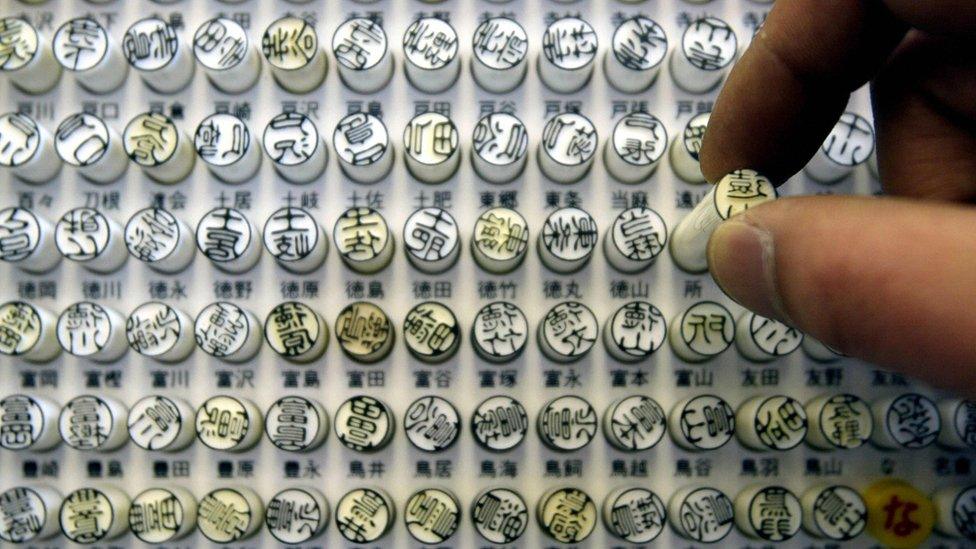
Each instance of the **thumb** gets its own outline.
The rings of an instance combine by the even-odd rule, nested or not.
[[[719,226],[709,240],[708,255],[711,272],[722,289],[742,305],[762,315],[780,319],[845,353],[958,392],[976,394],[976,209],[958,205],[891,198],[817,196],[781,199],[746,211]]]

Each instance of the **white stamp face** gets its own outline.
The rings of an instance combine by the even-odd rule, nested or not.
[[[404,518],[408,531],[413,538],[424,544],[436,544],[443,543],[455,533],[459,525],[461,511],[459,502],[453,495],[442,490],[429,488],[414,493],[406,502],[404,510]]]
[[[121,519],[108,496],[103,492],[94,488],[81,488],[69,494],[64,500],[59,513],[59,520],[62,532],[66,538],[75,543],[86,544],[96,544],[107,536],[115,521]]]
[[[952,518],[954,524],[964,539],[972,541],[976,539],[976,486],[971,486],[959,493],[952,507]]]
[[[388,46],[386,33],[380,23],[371,19],[363,18],[353,18],[346,21],[339,26],[334,34],[332,45],[334,54],[338,62],[349,69],[366,71],[378,65],[386,53]]]
[[[80,17],[71,19],[60,26],[54,35],[52,46],[54,55],[61,65],[67,69],[74,71],[84,71],[94,68],[105,58],[109,45],[109,40],[106,30],[95,19],[88,17]]]
[[[94,355],[100,351],[108,344],[113,328],[110,317],[105,309],[99,304],[92,302],[79,302],[71,305],[62,312],[58,319],[56,331],[58,340],[63,349],[75,356],[84,357]]]
[[[544,152],[559,164],[570,166],[581,165],[591,160],[596,153],[598,142],[597,132],[591,121],[584,116],[576,113],[562,113],[552,118],[545,124],[542,139],[542,147]]]
[[[233,19],[218,17],[205,22],[199,27],[194,36],[193,48],[195,56],[198,62],[207,69],[214,71],[221,71],[231,69],[241,64],[244,60],[249,48],[249,41],[245,29]]]
[[[275,68],[286,70],[295,70],[300,69],[308,65],[318,52],[319,47],[317,34],[313,25],[304,19],[292,16],[287,16],[279,19],[270,24],[262,38],[262,51],[267,61]]]
[[[924,448],[935,442],[941,429],[941,421],[937,406],[932,400],[920,394],[914,393],[908,393],[900,396],[892,402],[885,414],[885,427],[898,444],[905,448],[911,449]]]
[[[245,496],[236,490],[228,488],[220,488],[209,493],[200,500],[198,511],[198,527],[203,535],[208,539],[216,543],[230,543],[242,538],[249,530],[253,521],[260,520],[258,516],[258,509],[253,509]]]
[[[626,115],[615,125],[612,137],[612,143],[616,154],[627,163],[636,166],[648,166],[657,162],[661,159],[668,146],[668,137],[665,127],[655,116],[641,112],[635,112]]]
[[[428,165],[435,165],[443,163],[457,151],[459,146],[459,133],[452,120],[443,114],[432,112],[428,112],[416,116],[410,120],[404,132],[404,145],[406,154],[418,162]]]
[[[687,152],[696,162],[699,161],[699,156],[703,140],[710,116],[710,112],[696,114],[686,125],[682,135],[682,142]]]
[[[652,261],[664,250],[668,237],[667,228],[663,219],[656,211],[645,207],[635,207],[623,211],[616,217],[612,226],[610,235],[612,243],[626,258],[635,261]]]
[[[403,330],[405,343],[411,351],[417,355],[431,359],[435,361],[451,353],[456,349],[460,336],[460,330],[457,319],[452,310],[441,303],[431,301],[418,304],[409,311],[404,322]]]
[[[577,17],[564,17],[555,21],[547,27],[542,39],[542,51],[547,60],[555,66],[564,70],[576,70],[584,67],[589,64],[595,59],[598,48],[598,42],[597,33],[589,23]]]
[[[40,317],[36,309],[28,303],[19,301],[12,301],[0,305],[0,350],[3,354],[15,356],[24,354],[32,349],[40,339],[42,326]]]
[[[287,357],[301,356],[315,347],[320,337],[323,337],[323,327],[319,321],[320,317],[308,306],[300,302],[290,301],[279,304],[271,310],[265,323],[265,338],[271,348],[280,355]]]
[[[265,130],[263,137],[263,145],[268,156],[276,163],[283,166],[298,166],[309,160],[320,145],[318,131],[313,121],[306,115],[295,112],[284,112],[274,117],[269,123]]]
[[[229,302],[215,302],[204,308],[197,317],[195,321],[194,331],[197,344],[202,350],[215,357],[222,357],[230,355],[238,351],[245,343],[252,327],[246,313],[238,306]]]
[[[180,318],[172,307],[160,302],[149,302],[139,306],[128,317],[126,323],[126,335],[130,348],[145,356],[158,356],[164,354],[173,348],[178,342],[185,328],[181,323]]]
[[[650,543],[663,531],[666,525],[666,509],[664,503],[657,494],[645,488],[631,488],[616,495],[614,499],[608,503],[609,508],[606,512],[607,526],[610,531],[620,538],[630,543],[641,544]]]
[[[130,410],[127,425],[131,440],[138,446],[146,450],[166,450],[175,442],[184,427],[184,419],[177,404],[172,400],[164,396],[158,395],[151,395],[141,399],[134,404]]]
[[[473,147],[475,152],[482,159],[491,165],[502,166],[512,165],[524,158],[528,153],[528,132],[522,121],[513,115],[505,113],[491,113],[481,118],[475,128],[473,135]]]
[[[174,216],[166,210],[159,208],[151,207],[141,210],[133,215],[127,223],[124,232],[125,242],[130,254],[142,261],[152,263],[168,258],[176,250],[181,237],[179,224]]]
[[[690,63],[695,67],[704,71],[711,71],[720,70],[728,66],[736,57],[738,45],[735,31],[724,21],[714,17],[705,17],[696,20],[687,27],[682,38],[682,52]]]
[[[790,539],[799,531],[802,520],[802,508],[799,500],[791,491],[779,486],[767,486],[760,490],[749,503],[748,509],[750,525],[762,540],[777,542]]]
[[[478,495],[472,507],[472,520],[476,530],[488,542],[496,544],[507,544],[518,540],[524,532],[529,520],[528,510],[524,499],[515,491],[502,488],[494,488],[485,491]]]
[[[147,71],[154,71],[165,67],[171,63],[176,56],[180,45],[176,28],[164,20],[154,17],[150,17],[138,21],[130,26],[123,38],[122,45],[123,54],[131,65],[138,70]]]
[[[822,145],[822,150],[831,161],[842,166],[856,166],[866,161],[874,151],[875,141],[874,128],[868,120],[854,113],[844,112]]]
[[[694,304],[683,313],[680,324],[680,335],[684,343],[694,352],[704,356],[715,356],[726,350],[733,341],[735,330],[734,320],[730,312],[723,306],[714,302],[706,301]]]
[[[321,417],[317,409],[309,400],[299,396],[287,396],[279,399],[272,404],[267,413],[265,421],[265,427],[268,437],[277,448],[287,451],[300,452],[308,449],[324,429],[328,430],[328,417]]]
[[[39,244],[41,233],[39,222],[31,211],[23,208],[15,207],[0,208],[0,260],[8,262],[18,262],[32,255]]]
[[[612,44],[613,55],[625,68],[635,71],[646,71],[659,66],[664,59],[668,49],[668,41],[663,28],[650,18],[640,15],[625,20],[617,27],[613,35]]]
[[[40,145],[41,134],[35,121],[28,116],[20,113],[5,113],[0,116],[0,166],[11,167],[17,167],[23,165],[34,157]]]
[[[824,437],[833,445],[838,448],[851,449],[860,447],[870,439],[873,427],[871,410],[867,403],[855,395],[847,394],[838,394],[830,397],[825,403],[819,414],[820,430]]]
[[[32,61],[38,49],[38,36],[35,28],[26,21],[17,17],[5,17],[0,19],[0,70],[7,71],[14,71],[23,67]]]
[[[26,395],[11,395],[0,400],[0,448],[11,450],[23,450],[28,449],[35,443],[45,427],[45,416],[40,404],[34,399]],[[0,528],[1,534],[4,528]],[[0,539],[4,539],[1,535]]]
[[[347,209],[336,222],[334,229],[334,239],[337,251],[349,260],[357,262],[370,260],[378,256],[389,243],[390,236],[388,227],[384,218],[378,211],[370,208],[359,207]]]
[[[38,493],[28,487],[14,487],[0,493],[0,541],[17,544],[30,542],[38,536],[49,518],[49,513],[54,510],[47,509],[44,501]]]
[[[404,416],[404,429],[412,445],[421,450],[428,452],[437,452],[445,450],[454,444],[460,433],[460,417],[456,408],[448,400],[435,396],[425,396],[414,401],[407,409]]]
[[[578,261],[589,257],[598,244],[598,229],[595,219],[587,212],[578,208],[568,207],[559,209],[553,212],[546,218],[542,231],[542,243],[551,254],[559,259],[567,261]]]
[[[684,440],[696,448],[703,450],[713,450],[719,448],[728,442],[734,434],[735,428],[735,412],[727,402],[719,397],[712,395],[701,395],[691,399],[678,411],[679,417],[680,434]]]
[[[962,402],[957,408],[953,416],[953,425],[958,436],[969,448],[976,448],[976,401],[967,400]]]
[[[194,139],[194,145],[199,157],[208,164],[215,166],[229,166],[239,161],[245,154],[251,145],[251,135],[244,121],[234,115],[221,113],[209,116],[198,125]]]
[[[477,60],[488,68],[499,70],[506,70],[514,67],[525,60],[528,52],[528,38],[525,30],[520,24],[513,20],[505,17],[492,17],[482,22],[475,31],[473,39],[473,51]]]
[[[312,215],[306,210],[301,208],[289,206],[275,211],[268,219],[264,227],[263,236],[265,247],[278,261],[288,262],[301,260],[308,256],[318,244],[321,233],[319,226]]]
[[[598,513],[595,503],[589,495],[577,488],[562,488],[547,493],[541,501],[538,511],[539,520],[545,533],[560,543],[577,543],[583,541],[591,534],[595,527],[598,519]]]
[[[110,229],[107,219],[95,209],[82,207],[70,210],[64,214],[55,227],[55,241],[58,248],[66,258],[77,261],[88,261],[99,257],[108,246],[111,235]]]
[[[803,405],[791,397],[777,395],[765,399],[760,405],[753,420],[753,428],[760,441],[771,450],[789,450],[801,444],[807,435],[808,421]]]
[[[722,492],[714,488],[704,487],[695,490],[688,494],[679,506],[679,521],[684,532],[691,540],[707,543],[713,543],[721,540],[729,534],[734,526],[734,509],[732,501]]]
[[[474,241],[479,251],[492,260],[505,261],[511,260],[524,254],[528,246],[529,232],[526,220],[516,211],[506,208],[493,208],[482,213],[475,224],[474,233]]]
[[[457,33],[450,23],[441,19],[433,17],[423,17],[414,21],[407,29],[403,38],[403,50],[408,62],[422,69],[429,70],[436,70],[446,66],[458,56],[459,44]]]
[[[207,447],[216,450],[232,450],[238,447],[247,435],[252,426],[252,418],[243,403],[237,399],[229,396],[218,395],[208,399],[201,405],[196,414],[195,425],[198,438]]]
[[[847,541],[857,536],[865,529],[867,522],[867,511],[866,504],[857,491],[843,485],[835,485],[824,488],[818,495],[813,505],[813,516],[814,522],[819,532],[828,539],[838,541]]]
[[[125,128],[123,136],[123,142],[127,155],[137,164],[144,167],[153,167],[158,166],[170,160],[176,152],[179,139],[179,131],[173,121],[161,113],[144,113],[133,118]]]
[[[79,450],[98,450],[107,442],[117,420],[108,404],[100,398],[88,395],[75,397],[67,403],[62,410],[59,419],[59,431],[63,440],[72,448]]]
[[[748,317],[750,335],[754,343],[764,352],[772,356],[784,356],[793,352],[801,345],[803,337],[801,332],[781,322],[751,313]]]
[[[386,346],[395,333],[388,317],[382,309],[374,304],[366,302],[357,302],[345,307],[339,315],[336,321],[336,337],[340,345],[345,352],[354,357],[368,357]]]
[[[634,301],[621,306],[610,319],[610,333],[613,341],[618,349],[633,357],[646,357],[657,351],[665,341],[667,333],[667,322],[660,310],[652,304],[644,301]]]
[[[476,441],[485,449],[493,451],[505,451],[517,447],[523,440],[528,430],[528,418],[526,410],[520,402],[510,397],[500,395],[489,398],[480,403],[473,413],[471,423],[471,429]]]
[[[67,164],[78,167],[84,167],[93,165],[103,157],[108,147],[110,137],[109,130],[101,118],[87,113],[76,113],[66,118],[59,126],[55,134],[55,146],[59,156]]]
[[[514,304],[507,302],[500,301],[489,304],[480,309],[473,322],[473,335],[474,343],[483,353],[500,360],[517,356],[524,348],[528,339],[529,329],[527,320],[523,312]]]
[[[139,493],[132,501],[128,517],[130,529],[139,540],[146,543],[165,543],[172,540],[179,531],[186,519],[184,507],[175,493],[163,488],[152,488]]]
[[[777,195],[775,187],[768,178],[752,170],[736,170],[722,178],[715,188],[714,199],[716,210],[723,219],[727,219],[750,208],[771,200],[775,199]]]
[[[394,512],[392,502],[383,494],[375,490],[364,488],[359,488],[351,491],[344,495],[338,503],[335,511],[337,527],[341,535],[346,539],[354,543],[370,543],[382,537],[391,527],[394,519]]]
[[[591,350],[599,336],[599,327],[597,319],[591,310],[581,303],[573,301],[566,301],[558,304],[551,308],[542,321],[542,335],[550,347],[559,355],[572,358],[583,356]]]
[[[596,434],[599,426],[599,418],[593,406],[585,399],[570,395],[557,398],[549,402],[540,412],[538,420],[538,428],[540,437],[549,447],[562,451],[571,451],[580,449],[589,444]]]
[[[342,444],[351,449],[361,452],[370,452],[378,450],[385,446],[389,441],[395,428],[392,411],[383,402],[367,396],[355,396],[345,401],[338,409],[335,414],[335,433]]]
[[[407,220],[404,227],[404,246],[408,253],[417,260],[427,262],[436,262],[447,258],[455,251],[460,244],[459,230],[456,222],[449,212],[441,208],[435,207],[427,207],[416,210]]]
[[[661,405],[649,397],[636,395],[619,400],[610,410],[606,420],[606,434],[608,438],[612,437],[615,446],[619,448],[625,448],[631,451],[640,451],[649,449],[656,445],[666,433],[667,416]]]
[[[265,520],[266,525],[270,533],[280,542],[287,544],[298,544],[303,543],[311,539],[321,531],[323,522],[328,521],[328,510],[321,508],[315,497],[305,490],[293,488],[276,493],[268,503]]]
[[[335,149],[340,158],[347,163],[354,166],[368,166],[375,163],[383,157],[390,145],[386,126],[378,117],[362,112],[357,112],[349,115],[340,120],[333,135],[333,141]]]
[[[197,246],[204,255],[212,261],[220,263],[233,261],[241,257],[252,243],[253,236],[250,223],[241,211],[236,209],[221,207],[209,211],[199,222],[196,233]]]

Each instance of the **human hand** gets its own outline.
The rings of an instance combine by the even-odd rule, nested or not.
[[[800,169],[818,148],[847,105],[850,93],[871,80],[881,183],[889,198],[823,196],[786,198],[758,206],[721,224],[709,240],[709,267],[719,285],[735,300],[757,313],[782,320],[842,352],[960,392],[976,394],[976,207],[976,110],[976,2],[966,0],[777,0],[765,23],[731,73],[715,105],[701,151],[701,166],[707,180],[714,182],[733,169],[750,168],[781,182]]]

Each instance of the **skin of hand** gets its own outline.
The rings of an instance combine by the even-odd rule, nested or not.
[[[976,24],[976,2],[968,0],[777,0],[759,32],[730,74],[711,115],[701,151],[701,166],[707,180],[714,182],[733,169],[752,168],[776,181],[784,181],[803,167],[843,113],[851,93],[870,81],[876,131],[878,161],[885,197],[818,196],[786,198],[758,206],[721,224],[709,240],[708,255],[711,274],[730,297],[757,313],[786,322],[844,353],[966,395],[976,396]]]

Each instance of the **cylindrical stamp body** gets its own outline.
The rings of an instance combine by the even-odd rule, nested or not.
[[[156,271],[164,273],[177,273],[186,268],[192,261],[195,254],[195,246],[192,232],[184,222],[168,211],[161,208],[149,207],[135,213],[126,224],[124,231],[125,242],[130,254]]]
[[[528,322],[523,312],[515,304],[504,301],[496,301],[486,305],[479,310],[472,323],[471,332],[471,340],[477,354],[484,360],[494,363],[507,363],[521,355],[528,341],[530,332]]]
[[[803,337],[800,331],[774,319],[765,318],[750,311],[744,311],[737,320],[736,327],[735,344],[741,355],[748,360],[756,362],[766,362],[789,355],[800,347]]]
[[[122,42],[122,52],[129,63],[139,74],[148,87],[157,92],[165,94],[174,93],[183,89],[190,83],[194,74],[196,64],[193,54],[174,26],[165,20],[152,16],[137,21],[128,28]]]
[[[30,94],[42,94],[52,89],[58,82],[62,73],[61,66],[53,54],[50,41],[28,22],[20,17],[2,17],[0,21],[0,61],[0,70],[10,75],[12,84],[23,92]]]
[[[261,73],[262,61],[256,47],[252,45],[245,29],[236,21],[223,17],[217,17],[202,24],[195,33],[193,45],[194,53],[198,63],[202,66],[211,84],[220,91],[230,94],[241,94],[253,87]]]
[[[474,498],[471,509],[471,518],[474,528],[483,539],[490,543],[498,545],[505,545],[517,541],[524,533],[530,521],[527,504],[521,494],[515,490],[504,488],[490,488],[481,492]],[[508,510],[505,518],[500,517],[498,513],[500,509]]]
[[[105,184],[118,180],[125,172],[130,162],[121,137],[114,129],[107,126],[101,118],[87,113],[76,113],[64,119],[58,127],[54,137],[55,146],[59,156],[67,164],[76,168],[80,175],[92,183]]]
[[[298,184],[308,183],[318,178],[326,168],[328,153],[326,143],[320,139],[317,127],[309,117],[297,112],[283,112],[272,119],[266,126],[262,140],[265,151],[273,161],[276,172],[287,181]]]
[[[298,273],[309,273],[319,268],[327,257],[329,248],[328,237],[308,210],[291,206],[277,209],[266,221],[263,231],[264,246],[280,265],[288,271]]]
[[[25,183],[36,184],[46,183],[59,174],[62,163],[57,154],[54,140],[49,131],[25,114],[9,112],[0,115],[0,167],[9,168],[16,177]]]
[[[796,399],[783,395],[757,396],[745,401],[736,412],[736,434],[743,445],[755,451],[784,451],[794,448],[803,442],[808,432],[808,420],[804,407]]]
[[[253,447],[259,442],[264,429],[263,416],[257,406],[248,399],[225,395],[217,395],[206,400],[197,410],[195,416],[195,428],[198,440],[212,450],[231,452],[243,452]]]
[[[710,112],[698,113],[688,121],[681,135],[676,136],[672,141],[669,151],[669,158],[672,169],[677,176],[688,184],[702,184],[706,182],[704,176],[701,171],[699,155],[702,143],[710,116]]]
[[[321,535],[328,525],[330,518],[329,506],[327,500],[317,489],[309,487],[294,487],[278,491],[269,501],[265,521],[267,529],[278,542],[288,545],[298,545],[312,540]],[[290,509],[301,510],[301,519],[296,521]]]
[[[701,301],[692,305],[681,314],[674,317],[667,333],[672,349],[679,358],[689,362],[703,362],[721,354],[733,343],[735,331],[735,322],[729,310],[721,304],[711,301]]]
[[[823,450],[842,450],[859,448],[870,439],[874,428],[871,410],[867,403],[854,394],[841,394],[821,395],[806,403],[805,410],[809,424],[806,442],[815,448]]]
[[[183,361],[195,349],[194,321],[181,310],[160,302],[148,302],[140,305],[130,313],[126,323],[126,333],[129,344],[132,349],[142,355],[164,363],[173,363]]]
[[[343,308],[335,321],[335,334],[340,347],[346,356],[355,361],[366,364],[375,363],[385,358],[392,351],[395,340],[395,329],[386,313],[378,305],[361,301],[352,303]]]
[[[388,84],[394,71],[394,60],[386,34],[380,22],[366,18],[356,17],[347,20],[338,27],[333,37],[332,47],[337,63],[339,75],[345,86],[358,93],[367,94],[378,92]]]
[[[150,488],[141,492],[133,498],[128,515],[129,527],[135,537],[147,544],[163,544],[179,540],[190,534],[196,527],[198,509],[197,500],[188,489],[178,486],[171,486],[166,488],[158,487]]]
[[[656,81],[668,49],[668,40],[663,28],[653,20],[643,15],[638,15],[625,20],[619,24],[613,34],[611,48],[604,56],[604,70],[610,84],[616,89],[624,93],[639,93],[645,91]]]
[[[289,452],[306,452],[314,450],[322,445],[328,436],[330,423],[328,413],[319,401],[295,395],[288,395],[278,399],[270,406],[265,416],[265,430],[267,437],[277,449]]]
[[[408,533],[418,542],[427,545],[443,544],[449,540],[457,530],[461,521],[461,505],[457,498],[451,491],[435,488],[422,488],[411,495],[406,501],[403,514]],[[437,509],[438,513],[432,513],[430,509]]]
[[[471,431],[476,441],[482,449],[492,452],[505,452],[513,449],[522,443],[529,429],[529,421],[527,413],[523,405],[517,400],[511,397],[503,395],[496,395],[483,400],[475,409],[471,418]]]
[[[639,362],[646,359],[660,348],[667,338],[667,322],[662,312],[654,305],[645,301],[632,301],[618,308],[604,324],[603,333],[603,342],[609,354],[617,360],[627,363]]]
[[[116,90],[123,84],[128,76],[129,65],[119,46],[103,26],[92,17],[77,17],[66,22],[59,27],[53,39],[53,47],[54,55],[62,66],[74,75],[79,85],[91,93],[102,94]]]
[[[935,491],[931,497],[936,509],[936,516],[935,529],[941,534],[949,538],[965,540],[969,542],[976,542],[976,519],[973,515],[973,509],[976,505],[976,485],[964,486],[944,486]]]
[[[752,485],[740,492],[735,499],[735,522],[739,530],[749,538],[766,542],[784,542],[794,537],[800,531],[803,515],[803,511],[799,498],[791,491],[781,486]],[[766,518],[768,513],[774,513],[777,518],[773,528],[768,527]]]
[[[925,448],[937,441],[943,427],[938,408],[934,401],[921,394],[911,392],[880,399],[873,402],[871,406],[874,422],[874,427],[871,438],[872,442],[879,448],[887,450],[913,450]]]
[[[544,265],[549,269],[557,273],[568,274],[578,271],[588,263],[597,247],[599,240],[598,230],[595,219],[586,211],[573,207],[566,207],[555,210],[548,215],[538,236],[537,250]]]
[[[406,315],[403,326],[403,337],[408,350],[415,359],[431,364],[441,363],[454,356],[460,346],[461,340],[461,331],[458,320],[453,311],[443,303],[429,301],[417,304]]]
[[[60,434],[64,442],[73,449],[101,453],[114,451],[122,447],[129,439],[126,423],[128,409],[123,403],[111,397],[88,395],[82,395],[69,400],[62,409],[58,421]]]
[[[442,452],[448,449],[458,440],[461,430],[461,418],[459,412],[451,402],[444,398],[428,395],[416,399],[407,408],[404,414],[403,427],[408,439],[412,446],[422,451],[432,453]]]
[[[82,487],[66,495],[59,510],[59,521],[62,534],[70,541],[76,544],[90,545],[110,541],[123,535],[129,528],[128,516],[131,501],[128,495],[114,486]],[[90,514],[94,523],[77,519],[84,514]]]
[[[873,125],[866,119],[852,112],[845,112],[804,169],[808,176],[818,182],[825,184],[835,184],[850,174],[857,167],[867,162],[874,152],[875,138]]]
[[[280,356],[292,362],[301,364],[318,360],[327,349],[330,337],[328,325],[320,314],[304,303],[291,301],[278,304],[269,313],[264,322],[264,336],[269,346]]]
[[[706,251],[709,238],[721,222],[750,208],[777,198],[776,189],[769,179],[752,170],[737,170],[722,178],[701,200],[695,208],[679,222],[672,234],[669,248],[673,259],[678,267],[690,273],[706,272],[708,268]]]
[[[544,127],[542,139],[539,145],[538,161],[541,170],[546,177],[557,183],[569,184],[581,180],[591,169],[598,147],[598,137],[594,124],[586,117],[578,113],[568,112],[559,114],[549,120]]]
[[[536,507],[536,518],[542,532],[555,541],[565,544],[574,544],[581,543],[592,534],[599,520],[599,514],[597,510],[595,501],[584,491],[575,487],[552,488],[543,494]],[[564,519],[564,511],[570,505],[574,510],[575,528],[566,528],[562,523]]]
[[[411,265],[420,271],[429,274],[440,274],[451,268],[460,256],[462,245],[457,223],[447,210],[436,207],[425,207],[417,210],[410,215],[404,225],[403,234],[404,250]]]
[[[300,94],[308,93],[319,87],[326,77],[328,66],[327,56],[320,46],[317,34],[313,25],[304,19],[294,16],[285,16],[271,23],[262,37],[262,52],[270,67],[272,75],[279,86],[291,93]]]
[[[828,363],[835,362],[843,356],[837,351],[831,348],[822,342],[805,333],[801,346],[805,354],[810,358],[815,361],[823,363]]]
[[[251,133],[244,121],[232,114],[218,113],[209,116],[203,120],[197,128],[194,139],[194,145],[196,152],[213,175],[224,183],[237,184],[250,180],[257,172],[261,164],[262,156],[261,146],[252,139]]]
[[[852,540],[863,532],[867,523],[867,507],[861,495],[853,488],[843,485],[818,484],[805,491],[801,497],[803,512],[802,525],[805,531],[816,538],[840,542]]]
[[[523,173],[528,157],[528,133],[524,124],[514,115],[506,113],[491,113],[481,118],[475,127],[472,139],[471,159],[475,171],[481,178],[490,183],[501,184],[511,182]]]
[[[634,184],[646,181],[656,170],[668,146],[668,137],[665,127],[655,116],[642,112],[634,112],[624,116],[615,125],[611,138],[604,146],[604,160],[607,169],[616,180],[623,183]]]
[[[699,486],[687,486],[676,491],[669,500],[668,507],[668,517],[673,528],[680,536],[688,541],[706,543],[715,543],[725,538],[733,529],[735,512],[732,500],[722,491],[713,487]],[[683,518],[690,514],[694,516],[707,516],[714,517],[714,524],[709,528],[700,528],[700,521],[687,521]]]
[[[197,346],[210,355],[227,362],[236,363],[244,362],[254,357],[260,350],[263,332],[260,322],[253,313],[230,302],[214,302],[205,307],[194,320],[194,333]]]
[[[547,27],[542,39],[542,50],[538,62],[539,75],[544,85],[554,92],[561,93],[572,93],[580,90],[588,83],[592,75],[598,48],[597,33],[588,22],[577,17],[568,16],[556,20]]]
[[[247,272],[255,266],[260,258],[262,250],[259,233],[249,219],[240,211],[233,208],[220,207],[212,209],[199,221],[196,231],[196,242],[200,251],[220,269],[232,273],[240,273]]]
[[[386,492],[379,488],[357,488],[348,492],[341,497],[336,506],[335,515],[336,526],[343,538],[355,544],[370,544],[384,537],[394,527],[396,516],[396,510],[394,502]],[[362,509],[368,509],[371,511],[363,513]]]
[[[56,333],[56,317],[48,310],[23,301],[9,301],[0,305],[0,331],[4,336],[0,343],[0,354],[21,358],[25,361],[39,363],[48,362],[57,356],[61,350]]]
[[[642,206],[623,210],[615,219],[603,237],[603,248],[605,256],[612,267],[623,273],[639,273],[650,267],[665,248],[668,240],[668,232],[664,221],[656,211]]]
[[[385,403],[370,396],[356,395],[343,402],[338,408],[335,414],[335,435],[343,445],[352,450],[363,453],[370,453],[378,451],[386,447],[392,439],[396,430],[396,424],[393,412]]]
[[[655,540],[666,527],[667,510],[663,501],[657,494],[646,488],[634,486],[619,488],[610,493],[604,501],[602,509],[602,517],[605,525],[610,532],[620,540],[634,544],[648,544]]]
[[[723,446],[733,438],[736,427],[734,409],[723,399],[715,395],[703,394],[684,399],[672,408],[668,418],[668,429],[674,442],[686,450],[698,452],[715,450]]]
[[[954,398],[948,398],[940,401],[938,405],[942,426],[938,440],[939,444],[946,448],[958,450],[969,450],[976,449],[976,401]]]
[[[715,88],[721,83],[737,56],[738,44],[735,32],[725,21],[714,17],[704,17],[694,21],[685,29],[680,46],[673,51],[670,57],[669,68],[675,84],[685,91],[691,93],[705,93]]]
[[[182,131],[175,124],[171,119],[160,113],[149,112],[138,115],[129,122],[124,131],[123,138],[126,152],[131,159],[142,168],[146,175],[159,184],[175,184],[185,179],[192,171],[196,157],[192,140]]]
[[[664,436],[667,426],[667,415],[658,402],[644,395],[632,395],[615,400],[609,407],[604,415],[602,424],[604,434],[608,442],[617,449],[626,452],[641,452],[654,447]]]
[[[591,351],[599,338],[599,325],[596,316],[586,305],[573,301],[564,301],[553,306],[539,323],[537,330],[537,338],[540,349],[546,357],[555,362],[568,363],[581,359]]]
[[[444,92],[452,86],[460,73],[461,65],[458,36],[452,25],[447,21],[434,17],[422,17],[412,22],[403,36],[404,66],[408,79],[412,85],[420,91],[433,94]]]
[[[47,272],[58,264],[62,257],[57,248],[55,241],[55,229],[48,219],[36,214],[31,210],[17,207],[8,207],[0,210],[0,260],[12,264],[29,273],[40,273]]]
[[[53,537],[59,532],[59,522],[57,515],[63,500],[61,493],[52,487],[45,485],[33,485],[29,486],[13,486],[0,493],[0,523],[7,525],[0,529],[0,541],[13,544],[24,544],[40,542]],[[29,524],[31,527],[22,527],[21,524]]]
[[[61,441],[58,425],[59,404],[48,398],[36,395],[14,394],[4,397],[0,402],[0,448],[12,451],[44,452],[57,446]]]
[[[358,112],[347,115],[339,121],[333,136],[333,142],[341,169],[346,176],[358,183],[371,184],[386,178],[393,166],[395,155],[395,150],[390,140],[386,126],[380,118],[364,112]]]
[[[217,488],[206,494],[200,501],[198,508],[197,527],[202,535],[215,544],[227,545],[249,538],[256,533],[264,522],[265,508],[262,499],[250,488],[241,486]],[[227,515],[235,517],[237,528],[227,528]]]
[[[383,270],[392,260],[395,247],[395,239],[382,215],[372,208],[358,207],[346,210],[337,220],[333,230],[333,238],[337,251],[346,266],[359,273],[370,274]]]
[[[128,348],[125,333],[125,318],[112,308],[88,301],[73,303],[60,314],[57,324],[57,335],[60,344],[65,351],[79,358],[84,358],[97,362],[111,362],[120,358]]]
[[[515,20],[505,17],[492,17],[483,21],[475,30],[472,43],[473,55],[471,63],[472,73],[477,84],[485,90],[494,93],[506,93],[515,89],[524,81],[528,65],[528,37],[524,28]]]
[[[196,431],[194,427],[195,411],[184,399],[160,395],[148,395],[135,402],[129,412],[127,423],[130,438],[135,445],[145,450],[164,452],[177,452],[189,446],[195,438]]]
[[[81,207],[70,210],[63,215],[55,227],[55,237],[57,246],[64,257],[79,263],[87,269],[96,273],[109,273],[121,268],[128,256],[122,229],[115,221],[92,208]]]
[[[480,215],[475,223],[471,243],[473,257],[480,267],[489,273],[504,274],[512,271],[522,263],[528,250],[529,234],[528,224],[522,215],[513,209],[497,207],[487,210]]]
[[[460,165],[461,153],[458,130],[453,121],[445,115],[434,112],[426,112],[412,118],[405,128],[403,137],[406,165],[410,174],[422,182],[432,184],[442,183],[454,175]]]

